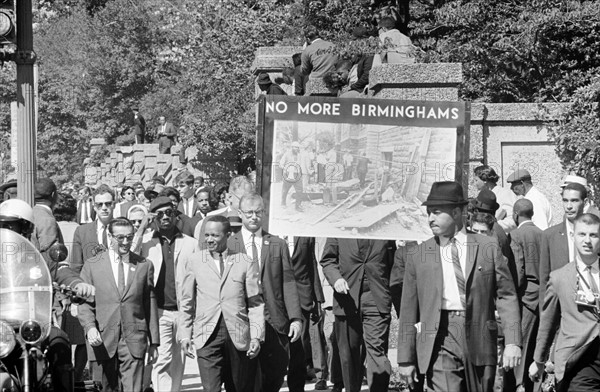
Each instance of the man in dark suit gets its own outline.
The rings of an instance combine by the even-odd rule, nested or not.
[[[93,222],[96,218],[96,214],[93,203],[93,200],[91,196],[91,189],[87,186],[83,186],[79,191],[79,200],[77,204],[77,208],[76,221],[79,224],[83,224]]]
[[[393,241],[375,240],[328,238],[324,248],[321,263],[325,277],[334,290],[333,312],[335,316],[334,331],[338,346],[344,387],[349,392],[360,391],[363,377],[363,366],[366,356],[367,378],[370,391],[379,391],[387,389],[391,373],[391,366],[387,353],[392,301],[390,289],[390,280],[395,248]]]
[[[324,301],[324,295],[318,273],[318,269],[315,254],[315,239],[311,237],[293,237],[286,240],[294,246],[291,252],[291,262],[297,286],[298,294],[302,310],[303,326],[301,339],[290,344],[290,361],[287,379],[288,388],[291,392],[304,391],[307,372],[307,362],[310,358],[311,350],[311,329],[317,329],[321,313],[321,305]],[[326,385],[326,379],[322,379],[320,385]],[[317,332],[312,334],[318,338],[321,334]],[[315,351],[319,347],[312,347]],[[322,374],[324,369],[320,369]]]
[[[539,301],[539,264],[542,230],[533,224],[531,219],[533,215],[533,204],[527,199],[518,199],[512,208],[513,214],[512,218],[518,227],[510,232],[511,246],[515,259],[519,279],[517,290],[521,303],[522,321],[521,319],[523,350],[522,348],[523,357],[519,365],[513,369],[517,386],[522,385],[526,392],[532,392],[536,389],[527,375],[527,370],[533,359],[539,319],[538,307]]]
[[[144,118],[139,112],[139,108],[132,108],[134,116],[134,133],[136,141],[136,144],[141,144],[145,143],[145,137],[146,123]]]
[[[540,306],[543,305],[546,286],[550,272],[556,270],[574,260],[575,254],[574,237],[572,236],[573,230],[573,223],[578,217],[582,215],[587,197],[587,190],[583,185],[576,183],[569,183],[562,189],[562,200],[565,217],[564,221],[543,231],[540,254],[539,280],[540,278],[540,292],[539,296]]]
[[[241,231],[228,239],[228,249],[233,252],[239,252],[248,254],[260,265],[260,278],[265,305],[265,341],[260,351],[259,358],[262,386],[260,390],[266,392],[275,392],[280,390],[287,371],[289,360],[289,344],[297,341],[301,337],[302,323],[302,314],[294,272],[291,263],[288,247],[285,241],[262,230],[262,221],[264,210],[263,199],[257,193],[250,193],[241,198],[239,206],[239,213],[243,225]]]
[[[469,203],[464,197],[461,183],[449,182],[434,182],[430,193],[423,205],[427,206],[428,218],[434,237],[406,252],[405,269],[399,319],[398,360],[401,378],[411,386],[420,379],[416,370],[426,373],[428,388],[434,391],[492,392],[497,362],[497,327],[495,313],[496,308],[503,323],[506,344],[503,356],[503,366],[511,368],[517,365],[520,358],[521,330],[518,298],[506,260],[500,253],[498,243],[492,238],[474,234],[467,234],[463,220],[464,207]]]
[[[600,237],[600,218],[592,214],[584,214],[574,220],[574,235],[576,252],[574,261],[550,273],[540,323],[534,357],[535,362],[529,367],[529,376],[538,381],[544,369],[544,364],[550,355],[551,347],[554,346],[555,372],[558,392],[574,391],[581,392],[600,391],[600,338],[599,334],[600,310],[600,274],[599,267]]]
[[[243,392],[253,391],[258,361],[256,357],[259,353],[265,332],[264,307],[261,291],[258,263],[245,253],[234,253],[228,250],[227,243],[230,231],[229,222],[226,217],[216,215],[207,220],[205,241],[207,248],[184,260],[182,291],[179,318],[180,329],[178,333],[184,352],[190,357],[197,356],[204,392],[220,392],[223,382],[227,391],[233,390]]]
[[[157,133],[159,148],[159,154],[171,154],[171,148],[175,143],[175,139],[177,135],[177,131],[172,123],[166,121],[165,116],[160,116],[159,119],[160,124]]]
[[[33,208],[33,221],[35,229],[32,235],[31,240],[47,262],[51,262],[48,252],[49,248],[56,243],[64,243],[61,231],[55,218],[52,211],[58,195],[56,186],[52,180],[48,178],[42,178],[37,180],[34,185],[35,197],[35,204]]]
[[[190,218],[192,218],[196,213],[198,208],[196,202],[194,195],[194,176],[188,171],[186,170],[179,173],[175,178],[175,185],[180,195],[180,201],[177,207],[178,211]]]
[[[85,303],[78,308],[78,317],[85,331],[89,343],[88,354],[90,360],[97,361],[102,377],[103,391],[141,391],[145,355],[147,350],[151,362],[156,359],[157,347],[160,342],[156,299],[154,294],[153,271],[152,263],[130,251],[134,233],[133,225],[125,218],[116,218],[109,223],[110,245],[107,251],[101,252],[82,266],[81,276],[84,281],[96,287],[94,306]]]

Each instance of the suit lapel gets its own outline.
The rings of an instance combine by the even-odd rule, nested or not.
[[[269,257],[270,251],[270,234],[269,234],[263,230],[262,233],[262,244],[260,249],[259,249],[261,261],[261,276],[262,278],[265,268],[265,266]]]
[[[201,262],[207,263],[209,268],[215,273],[217,277],[220,277],[220,274],[215,264],[211,254],[209,250],[205,248],[202,252],[201,257]]]
[[[222,286],[225,282],[232,268],[235,261],[230,260],[231,255],[229,254],[228,254],[224,261],[224,272],[221,278],[221,284]]]
[[[183,241],[183,237],[176,237],[174,241],[174,256],[173,254],[174,265],[176,266],[178,261],[178,257],[182,249]],[[184,235],[182,234],[181,234],[182,236]]]
[[[426,261],[430,258],[427,257],[428,254],[433,254],[433,258],[430,269],[432,272],[432,284],[436,291],[437,290],[443,288],[443,270],[441,256],[441,252],[439,244],[435,238],[426,243],[425,248],[425,254],[421,255],[420,259],[416,259],[419,261],[423,260]],[[442,301],[442,293],[440,290],[437,295],[440,305]]]
[[[125,290],[122,297],[123,299],[129,291],[134,281],[135,276],[137,273],[138,267],[137,259],[132,255],[134,254],[130,252],[129,259],[129,265],[124,265],[125,268],[129,268],[126,286]]]
[[[101,262],[104,263],[104,267],[108,272],[108,276],[110,276],[110,283],[113,288],[114,288],[114,292],[118,294],[118,287],[116,281],[117,277],[114,274],[112,267],[111,261],[107,251],[106,251],[102,253],[103,257],[101,258]]]

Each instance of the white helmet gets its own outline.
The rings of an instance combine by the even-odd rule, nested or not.
[[[32,224],[33,224],[33,210],[31,206],[23,200],[17,199],[10,199],[5,201],[0,204],[0,221],[6,221],[25,220]]]

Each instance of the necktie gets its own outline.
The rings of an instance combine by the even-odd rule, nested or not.
[[[122,295],[124,293],[125,287],[125,277],[123,261],[121,256],[118,256],[118,285],[119,293]]]
[[[258,262],[259,260],[258,253],[258,249],[255,240],[255,234],[253,234],[251,235],[252,241],[252,256],[253,262]]]
[[[223,253],[219,253],[219,260],[220,276],[222,277],[224,273],[224,262],[222,254]]]
[[[596,295],[600,293],[600,292],[594,278],[592,274],[592,266],[590,265],[589,264],[586,268],[588,272],[588,279],[590,286],[591,291]]]
[[[102,233],[102,244],[107,250],[108,248],[107,231],[107,226],[104,226]]]
[[[453,265],[460,298],[462,307],[466,310],[466,299],[465,280],[463,272],[461,267],[458,248],[456,244],[456,238],[452,238],[450,241],[451,245],[451,252]]]

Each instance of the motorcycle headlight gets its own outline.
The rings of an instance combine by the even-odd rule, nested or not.
[[[12,326],[4,322],[0,322],[0,358],[4,358],[10,354],[13,350],[16,344],[16,337]]]
[[[39,342],[43,336],[43,332],[42,327],[37,321],[33,320],[26,320],[21,324],[20,329],[20,334],[23,341],[29,344],[34,344]]]

